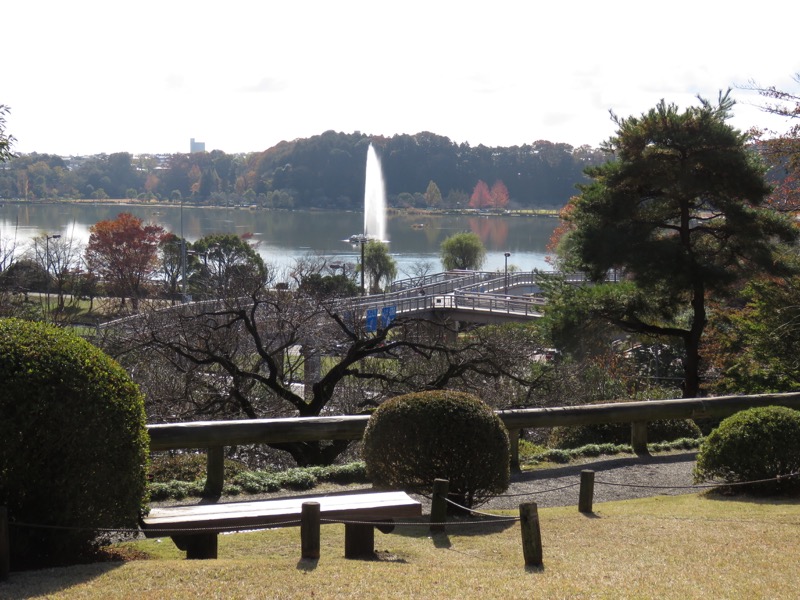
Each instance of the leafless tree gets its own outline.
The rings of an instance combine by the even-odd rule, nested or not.
[[[368,332],[362,309],[354,300],[321,301],[296,290],[278,290],[261,287],[255,293],[235,299],[188,304],[133,317],[107,325],[98,343],[126,367],[145,392],[150,420],[164,421],[283,417],[357,413],[399,393],[429,389],[460,388],[478,390],[504,379],[523,387],[537,384],[529,366],[532,348],[510,351],[508,344],[480,329],[457,337],[454,324],[426,318],[397,318]],[[299,465],[331,463],[347,446],[347,442],[278,444],[273,447],[289,452]]]
[[[71,236],[49,236],[44,234],[33,238],[28,255],[41,269],[47,280],[47,298],[45,307],[47,314],[56,318],[64,313],[67,291],[75,282],[81,269],[84,247],[78,240]],[[57,303],[54,310],[50,311],[49,298],[50,291],[57,296]]]

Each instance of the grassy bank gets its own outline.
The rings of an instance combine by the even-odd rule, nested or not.
[[[690,495],[598,504],[594,516],[580,516],[575,507],[540,510],[545,567],[538,569],[524,568],[518,523],[450,526],[448,534],[431,538],[425,526],[401,527],[392,535],[376,534],[376,545],[383,558],[374,562],[343,559],[343,525],[324,525],[322,532],[322,558],[318,561],[300,561],[298,528],[220,536],[219,561],[184,561],[170,540],[149,540],[128,545],[148,554],[150,559],[12,574],[10,581],[0,585],[0,599],[25,598],[460,598],[780,598],[795,597],[800,581],[796,535],[800,519],[800,502],[718,498]]]

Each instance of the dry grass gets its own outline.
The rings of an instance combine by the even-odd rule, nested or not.
[[[800,587],[797,538],[800,521],[800,501],[731,500],[689,495],[599,504],[593,516],[579,515],[575,507],[540,510],[545,566],[539,570],[524,568],[518,524],[450,526],[448,534],[431,539],[424,526],[402,527],[388,537],[376,532],[376,546],[382,553],[382,561],[360,561],[343,559],[343,527],[337,524],[322,527],[322,558],[318,561],[300,561],[298,528],[221,536],[217,561],[184,561],[169,540],[138,542],[134,546],[151,554],[154,559],[112,564],[99,564],[26,573],[13,573],[9,582],[0,585],[0,598],[423,598],[755,598],[795,598]]]

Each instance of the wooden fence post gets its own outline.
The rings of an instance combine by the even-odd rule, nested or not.
[[[304,559],[318,559],[320,556],[320,503],[316,502],[303,502],[301,509],[301,557]]]
[[[526,566],[541,566],[543,563],[543,553],[542,549],[540,525],[538,514],[538,508],[536,503],[532,502],[519,505],[520,520],[523,554]]]
[[[647,421],[636,421],[631,423],[631,445],[634,453],[639,454],[647,454]]]
[[[449,492],[449,481],[445,479],[435,479],[433,487],[430,518],[430,525],[429,530],[432,532],[444,532],[447,512],[447,503],[446,499]]]
[[[206,482],[204,490],[204,495],[219,497],[222,493],[224,481],[224,446],[215,446],[207,449],[207,467]]]
[[[582,470],[581,472],[578,508],[580,513],[593,513],[593,502],[594,480],[595,472],[591,470]]]
[[[520,472],[519,449],[519,445],[521,430],[519,429],[508,430],[510,449],[510,468],[512,472]]]
[[[0,581],[4,581],[8,579],[10,571],[10,553],[9,532],[7,508],[4,506],[0,506]]]

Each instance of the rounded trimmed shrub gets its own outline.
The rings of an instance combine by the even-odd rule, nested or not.
[[[508,433],[504,425],[491,408],[474,395],[446,390],[413,393],[392,398],[379,406],[370,417],[364,436],[363,454],[368,476],[376,486],[384,488],[397,488],[416,493],[431,493],[435,478],[448,479],[450,495],[454,502],[470,507],[506,490],[510,480]]]
[[[800,411],[778,406],[768,406],[748,409],[735,414],[723,420],[717,428],[709,434],[700,447],[694,473],[696,482],[719,480],[729,483],[736,483],[769,479],[800,472]],[[735,490],[763,493],[777,493],[800,490],[800,477],[795,476],[777,481],[731,488]]]
[[[7,319],[0,322],[0,503],[8,507],[9,521],[42,526],[12,525],[10,529],[11,560],[13,569],[68,563],[95,550],[98,528],[135,527],[146,502],[146,473],[149,444],[145,423],[144,402],[139,390],[122,368],[99,349],[68,331],[41,323]]]

